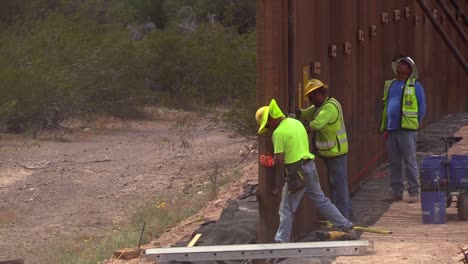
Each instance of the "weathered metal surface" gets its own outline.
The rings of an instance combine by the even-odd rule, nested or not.
[[[269,104],[270,99],[275,98],[282,109],[288,109],[288,83],[287,56],[288,52],[287,47],[287,26],[288,10],[287,1],[257,0],[257,15],[258,19],[257,30],[257,66],[258,106]],[[281,196],[272,194],[276,184],[273,170],[259,166],[259,190],[258,197],[260,218],[259,219],[259,231],[262,235],[259,236],[259,243],[271,242],[279,222],[278,213],[278,207]],[[268,152],[273,153],[271,139],[267,135],[259,137],[259,148],[264,152]]]
[[[368,174],[370,169],[385,157],[384,141],[378,133],[382,107],[381,101],[384,80],[395,78],[390,65],[393,56],[408,55],[415,59],[420,73],[419,78],[425,89],[427,104],[427,115],[425,121],[430,123],[449,113],[468,111],[468,76],[450,48],[442,38],[417,1],[407,0],[381,1],[371,0],[258,0],[257,26],[258,42],[258,105],[266,104],[271,98],[276,98],[284,111],[293,111],[297,105],[299,85],[303,85],[303,68],[308,65],[310,78],[318,78],[330,85],[331,95],[338,99],[342,104],[349,136],[348,175],[351,189],[356,188]],[[277,208],[280,198],[271,194],[274,185],[273,174],[260,167],[260,242],[272,241],[278,222]],[[468,49],[461,35],[447,17],[438,0],[424,0],[430,11],[436,15],[435,20],[466,61],[468,55]],[[303,204],[297,213],[295,228],[295,235],[312,228],[311,223],[317,219],[317,211],[308,209],[311,204]],[[463,16],[468,10],[468,1],[451,0],[449,6],[462,26],[464,22]],[[271,142],[260,138],[260,153],[271,151]],[[326,172],[318,160],[319,175],[326,190]],[[336,55],[331,57],[330,49],[335,45]]]

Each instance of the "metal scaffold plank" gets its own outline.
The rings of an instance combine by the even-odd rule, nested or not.
[[[369,241],[359,240],[354,241],[340,241],[318,242],[285,243],[271,244],[259,244],[237,245],[207,246],[202,246],[189,248],[185,247],[161,248],[146,249],[145,253],[142,257],[161,263],[165,263],[173,261],[196,261],[219,260],[265,259],[276,258],[309,257],[347,256],[356,255],[364,255],[373,252],[373,243]]]

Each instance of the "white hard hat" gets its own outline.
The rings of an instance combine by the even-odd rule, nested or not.
[[[403,57],[396,60],[397,61],[392,62],[392,68],[395,75],[397,75],[397,70],[396,72],[397,66],[397,64],[402,61],[404,61],[408,63],[412,69],[412,74],[410,75],[416,79],[418,79],[418,71],[414,61],[411,57]]]

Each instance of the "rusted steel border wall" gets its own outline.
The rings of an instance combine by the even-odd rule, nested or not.
[[[426,0],[422,1],[402,0],[257,0],[257,19],[258,49],[257,68],[258,106],[267,104],[271,98],[275,98],[285,112],[293,111],[298,103],[298,91],[303,81],[303,66],[309,66],[310,78],[318,78],[330,85],[331,94],[342,103],[350,142],[350,152],[348,158],[348,173],[351,190],[357,187],[368,174],[370,169],[385,158],[384,142],[377,133],[382,109],[381,100],[384,80],[394,78],[390,64],[393,56],[408,55],[414,58],[419,69],[421,82],[425,89],[428,109],[425,121],[430,123],[449,113],[468,111],[468,74],[433,24],[434,20],[445,33],[465,60],[468,60],[468,48],[459,28],[466,29],[464,16],[468,11],[467,0],[444,1],[461,27],[456,27],[441,7],[440,0]],[[276,188],[273,172],[259,166],[260,242],[271,242],[279,221],[277,212],[280,196],[271,192]],[[298,210],[295,225],[295,235],[312,229],[318,213],[306,199]],[[271,140],[263,136],[259,138],[259,153],[272,152]],[[322,163],[317,161],[322,183],[326,186],[325,174]],[[419,2],[426,4],[433,16],[433,22],[423,11]]]

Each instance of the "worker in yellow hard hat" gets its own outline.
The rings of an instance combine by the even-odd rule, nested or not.
[[[314,155],[309,152],[309,146],[307,133],[301,122],[295,119],[286,117],[281,110],[273,98],[269,105],[261,107],[257,110],[255,117],[259,127],[258,133],[262,134],[268,131],[272,131],[272,140],[274,148],[274,156],[266,155],[260,155],[259,160],[262,165],[266,167],[275,167],[279,178],[284,170],[286,177],[286,182],[282,190],[282,200],[279,207],[280,223],[278,230],[275,236],[275,242],[289,242],[290,238],[293,221],[293,216],[304,194],[306,194],[314,203],[322,215],[336,227],[342,231],[347,232],[348,239],[356,239],[356,235],[352,223],[342,215],[339,211],[324,194],[320,185],[314,160]]]
[[[312,106],[306,109],[300,109],[296,114],[314,134],[314,149],[319,157],[323,159],[327,169],[328,178],[332,193],[333,201],[336,206],[345,217],[349,219],[351,216],[351,205],[348,187],[347,166],[348,141],[341,104],[334,98],[329,96],[328,85],[317,79],[309,80],[304,89],[304,100],[308,100]]]

